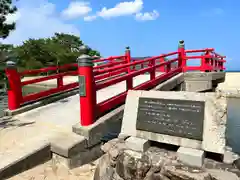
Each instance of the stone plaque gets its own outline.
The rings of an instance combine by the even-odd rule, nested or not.
[[[179,100],[169,99],[147,98],[143,98],[139,97],[139,104],[137,118],[136,129],[146,131],[168,135],[181,137],[198,140],[202,141],[203,137],[203,128],[204,112],[205,102],[201,101]]]
[[[79,95],[82,96],[86,96],[86,87],[85,76],[78,76],[79,78]]]

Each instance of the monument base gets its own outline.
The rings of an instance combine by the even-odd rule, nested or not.
[[[204,161],[205,153],[204,151],[190,148],[180,147],[177,152],[179,160],[184,163],[191,166],[198,167],[202,167]]]
[[[226,139],[225,133],[227,121],[227,100],[224,94],[218,93],[173,92],[171,91],[128,91],[124,112],[121,131],[121,134],[123,134],[168,144],[203,150],[205,151],[223,155],[225,153]]]
[[[190,180],[204,180],[208,179],[221,180],[239,180],[240,176],[240,170],[236,169],[231,165],[222,163],[209,159],[203,162],[203,168],[190,166],[178,160],[178,153],[174,151],[169,151],[165,149],[156,147],[149,147],[146,152],[135,151],[130,149],[127,144],[128,139],[122,138],[118,138],[110,141],[103,145],[102,149],[105,153],[99,160],[99,162],[95,171],[94,178],[95,180],[99,179],[110,180],[114,179],[118,180],[133,179],[146,179],[150,180],[155,179],[167,179],[171,180],[175,179]],[[196,159],[192,160],[196,162]]]

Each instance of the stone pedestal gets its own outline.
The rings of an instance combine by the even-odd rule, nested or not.
[[[129,149],[140,152],[143,152],[148,151],[146,150],[150,147],[150,143],[149,140],[147,140],[135,137],[131,137],[126,140],[126,145]]]
[[[195,167],[202,167],[205,155],[205,152],[204,151],[195,149],[189,148],[180,147],[177,152],[179,160],[185,164]]]
[[[224,154],[226,141],[225,132],[227,120],[227,102],[226,97],[218,93],[207,93],[185,92],[154,91],[129,91],[127,96],[124,113],[122,125],[121,134],[128,135],[159,142],[169,144],[196,149],[207,151],[220,154]],[[139,98],[147,98],[173,100],[182,100],[199,101],[204,102],[204,115],[202,120],[203,124],[202,140],[192,138],[182,137],[166,134],[149,131],[139,130],[136,129],[137,120],[137,116],[139,108]],[[184,126],[183,124],[179,124],[180,126]],[[194,116],[192,120],[194,123]],[[199,126],[199,131],[201,129]]]

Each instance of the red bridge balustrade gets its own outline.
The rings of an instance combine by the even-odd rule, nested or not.
[[[225,70],[224,64],[226,57],[217,54],[213,48],[202,49],[198,50],[185,50],[184,41],[180,41],[179,46],[177,51],[169,53],[133,61],[131,57],[130,48],[127,47],[124,55],[120,56],[115,56],[94,60],[91,57],[84,54],[77,59],[78,64],[70,64],[57,67],[50,67],[34,70],[29,70],[21,72],[18,72],[14,63],[9,62],[7,63],[6,74],[8,78],[9,85],[8,94],[8,106],[11,111],[19,108],[29,102],[36,101],[54,94],[65,92],[79,87],[81,118],[80,122],[82,126],[87,126],[93,123],[97,117],[124,103],[128,89],[141,90],[147,90],[152,88],[158,84],[182,72],[191,71],[200,71],[204,72],[221,71]],[[96,92],[99,90],[123,81],[126,81],[126,91],[120,94],[106,100],[100,103],[97,103],[96,98]],[[25,95],[22,94],[22,87],[28,85],[53,79],[57,79],[57,86],[58,87],[36,93]],[[59,71],[65,71],[55,74],[24,81],[21,81],[21,77],[28,75],[34,75],[51,71]],[[133,78],[144,73],[150,73],[150,80],[134,87],[133,84]],[[79,75],[79,82],[77,82],[66,84],[63,83],[63,77],[71,75]],[[200,60],[200,66],[188,66],[187,61]],[[93,65],[100,62],[106,62],[95,66]],[[86,52],[86,48],[82,47],[82,52]],[[200,53],[200,55],[190,55],[193,53]],[[159,76],[155,72],[163,72]]]
[[[26,70],[22,72],[18,72],[15,62],[9,61],[6,68],[5,72],[8,79],[9,88],[8,89],[8,106],[9,110],[14,110],[19,108],[27,103],[39,100],[55,94],[64,92],[75,89],[80,85],[76,82],[65,84],[63,82],[63,78],[67,76],[78,76],[78,64],[68,64],[61,66],[54,66],[38,69],[30,70]],[[57,87],[36,93],[34,93],[23,96],[22,89],[25,86],[50,80],[54,79],[58,80],[57,81]],[[93,67],[94,72],[100,69],[111,67],[117,64],[122,64],[127,62],[125,55],[121,56],[110,56],[112,57],[97,59],[92,62],[96,63],[108,61],[106,64],[100,65]],[[66,71],[64,72],[57,73],[49,75],[42,77],[38,77],[29,80],[21,81],[22,77],[29,76],[38,75],[38,74],[51,72],[52,71]],[[122,69],[121,71],[100,75],[95,76],[95,80],[98,81],[102,80],[111,76],[115,76],[124,73]]]

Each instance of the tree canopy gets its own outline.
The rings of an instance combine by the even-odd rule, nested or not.
[[[68,64],[72,63],[76,63],[77,57],[81,55],[80,46],[85,45],[78,36],[62,33],[55,33],[54,36],[48,38],[32,39],[25,40],[22,45],[15,46],[11,44],[0,44],[0,80],[3,79],[4,75],[5,62],[6,62],[10,56],[11,60],[15,61],[20,71],[28,69],[37,69],[49,66],[54,66]],[[99,52],[90,48],[88,48],[87,54],[91,56],[100,56]]]
[[[12,0],[0,0],[0,38],[3,39],[4,39],[8,36],[11,31],[15,29],[15,22],[8,23],[7,20],[7,16],[15,13],[17,10],[16,5],[15,7],[12,3]]]
[[[0,39],[5,39],[10,33],[12,31],[15,29],[15,22],[10,22],[12,23],[7,22],[7,16],[14,14],[17,10],[16,6],[13,5],[12,0],[0,0]],[[6,61],[7,51],[13,47],[12,45],[5,45],[0,43],[0,81],[4,76],[3,70],[4,68],[4,62]],[[1,87],[1,83],[0,85]]]
[[[16,56],[18,60],[18,66],[25,69],[32,69],[44,67],[52,65],[60,65],[72,63],[76,62],[77,57],[81,54],[79,47],[84,44],[78,36],[61,33],[55,33],[54,37],[49,38],[31,39],[27,40],[21,45],[13,48],[13,51]],[[89,49],[87,54],[91,56],[100,56],[99,52],[90,48]]]
[[[75,63],[78,56],[81,55],[80,46],[85,45],[78,36],[62,33],[55,33],[55,35],[49,38],[31,39],[24,41],[22,45],[17,46],[9,45],[1,45],[1,50],[6,52],[12,55],[17,60],[17,64],[19,68],[24,69],[35,69],[44,67],[49,66],[63,65],[64,64]],[[89,47],[87,54],[91,56],[100,56],[99,52],[90,48]]]

